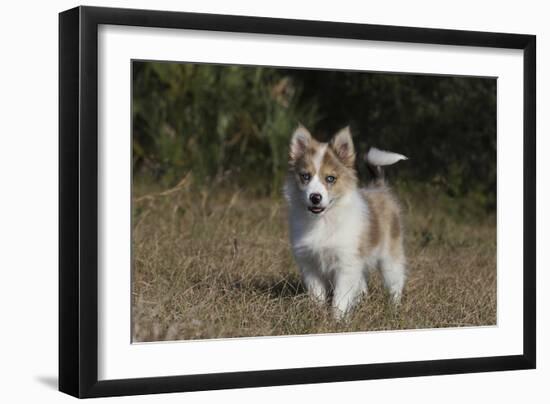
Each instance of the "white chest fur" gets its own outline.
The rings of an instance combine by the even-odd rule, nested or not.
[[[337,260],[347,257],[351,258],[357,254],[362,233],[366,230],[367,206],[360,194],[354,190],[346,199],[340,201],[323,215],[316,216],[299,207],[291,207],[290,218],[291,242],[296,257],[307,257],[316,258],[321,262]]]

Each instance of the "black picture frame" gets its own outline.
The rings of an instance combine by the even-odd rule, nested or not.
[[[450,30],[299,20],[142,10],[87,7],[77,7],[59,14],[59,276],[59,390],[79,398],[282,385],[496,371],[536,368],[536,212],[535,132],[536,112],[536,36],[528,35]],[[523,128],[524,155],[523,160],[524,231],[523,236],[523,355],[490,357],[289,369],[98,381],[98,138],[98,28],[100,24],[201,30],[400,42],[413,43],[519,49],[524,51]]]

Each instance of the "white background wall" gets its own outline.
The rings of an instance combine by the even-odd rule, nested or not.
[[[0,269],[3,275],[0,285],[0,401],[8,403],[27,402],[68,402],[71,398],[56,391],[57,373],[57,102],[57,13],[80,4],[72,1],[45,2],[5,2],[2,8],[0,82],[0,247]],[[90,1],[87,5],[160,9],[398,25],[537,34],[537,42],[538,186],[538,370],[313,385],[176,394],[109,399],[110,402],[185,402],[193,403],[228,402],[295,402],[303,400],[327,403],[344,399],[375,402],[379,400],[429,403],[491,402],[549,402],[550,354],[547,343],[550,339],[550,276],[545,268],[550,264],[549,234],[542,229],[550,225],[548,212],[540,208],[550,205],[550,191],[546,174],[550,169],[550,159],[544,154],[549,148],[550,119],[546,113],[550,107],[550,78],[543,72],[550,72],[550,27],[545,2],[526,0],[519,2],[464,0],[457,2],[429,1],[362,1],[342,0],[335,2],[280,0],[267,2],[255,0],[189,0],[185,2],[162,0],[154,1]]]

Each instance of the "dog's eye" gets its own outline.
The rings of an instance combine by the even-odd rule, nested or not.
[[[333,183],[337,180],[336,179],[334,176],[330,176],[330,175],[326,177],[327,184],[328,183]]]
[[[311,177],[312,176],[308,173],[304,173],[300,174],[301,178],[305,181],[309,181]]]

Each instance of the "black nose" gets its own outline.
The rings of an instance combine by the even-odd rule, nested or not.
[[[315,205],[317,205],[321,202],[322,198],[322,196],[318,193],[311,193],[309,197],[311,202]]]

